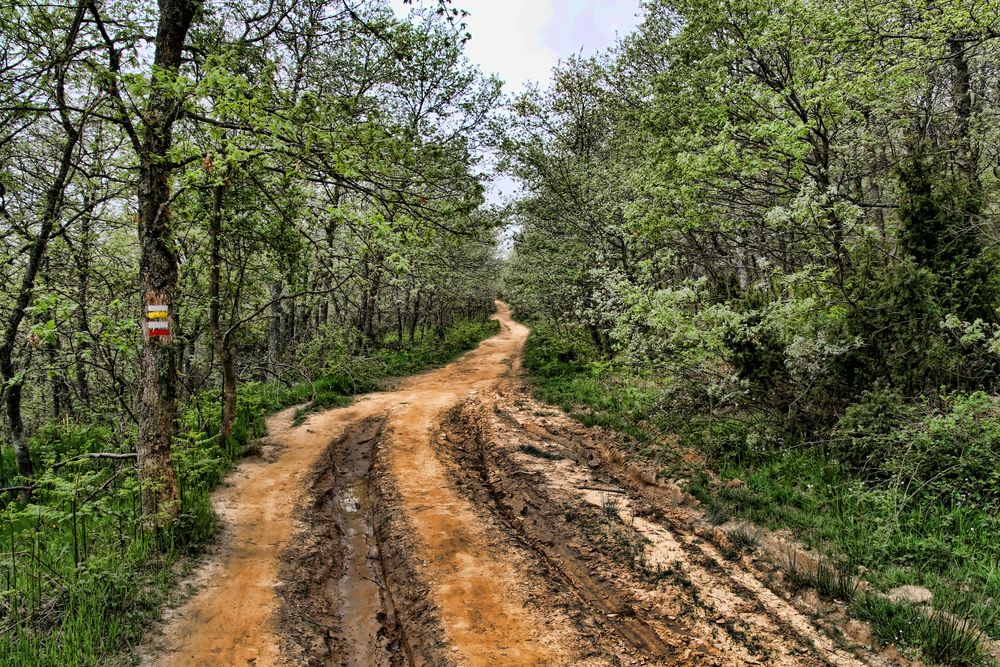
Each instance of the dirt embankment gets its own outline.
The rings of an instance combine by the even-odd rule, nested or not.
[[[223,522],[223,538],[194,578],[195,594],[169,615],[159,635],[143,652],[146,664],[183,665],[806,665],[886,664],[862,644],[820,630],[808,609],[783,595],[774,573],[743,555],[730,553],[678,504],[679,494],[622,460],[608,434],[583,428],[527,398],[516,374],[526,332],[500,304],[501,332],[452,365],[402,381],[396,390],[363,397],[349,407],[319,414],[293,429],[289,412],[272,418],[269,455],[241,467],[214,499]]]

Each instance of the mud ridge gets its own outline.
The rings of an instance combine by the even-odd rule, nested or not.
[[[422,667],[454,664],[446,650],[447,643],[437,610],[432,600],[432,592],[421,576],[419,564],[414,558],[418,548],[412,527],[408,525],[402,508],[403,502],[390,471],[387,451],[381,447],[376,449],[369,479],[372,509],[372,523],[375,541],[381,555],[379,569],[385,594],[395,609],[398,629],[409,665],[413,667]]]

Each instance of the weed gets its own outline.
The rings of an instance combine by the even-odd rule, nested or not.
[[[601,509],[605,517],[613,520],[620,521],[620,500],[617,495],[609,493],[605,493],[602,499]]]
[[[727,532],[728,545],[724,552],[725,557],[731,560],[735,560],[745,553],[754,551],[760,545],[760,536],[758,531],[750,529],[749,527],[741,525]]]
[[[970,619],[956,617],[940,612],[928,613],[910,602],[893,602],[880,595],[866,592],[856,598],[849,610],[852,615],[869,623],[875,635],[885,642],[919,648],[927,658],[938,664],[960,667],[971,667],[986,664],[981,642],[984,637],[981,631],[974,628]]]
[[[812,588],[823,598],[829,600],[848,602],[853,600],[858,590],[858,582],[852,574],[845,568],[839,567],[824,560],[808,561],[798,556],[794,551],[790,551],[786,560],[785,569],[786,579],[795,589]]]
[[[714,504],[709,506],[708,511],[708,518],[712,525],[718,526],[727,522],[730,518],[727,510],[721,505],[716,505]]]

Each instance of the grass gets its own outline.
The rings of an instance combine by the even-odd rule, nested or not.
[[[814,562],[805,563],[792,552],[785,561],[784,573],[786,581],[795,589],[812,588],[821,598],[832,601],[847,602],[854,600],[859,587],[859,582],[847,568],[838,566],[825,560]]]
[[[988,658],[983,654],[981,646],[982,633],[974,628],[968,619],[956,619],[942,612],[928,613],[909,602],[893,602],[881,596],[866,593],[856,597],[850,607],[852,615],[869,623],[874,634],[885,642],[905,645],[919,649],[925,657],[934,663],[952,665],[959,667],[976,667],[987,663]]]
[[[791,529],[798,540],[831,555],[844,572],[865,568],[865,576],[877,591],[907,584],[923,586],[933,591],[938,625],[952,618],[961,638],[973,636],[977,627],[995,639],[1000,635],[1000,508],[984,502],[954,503],[912,494],[907,488],[861,477],[848,466],[831,458],[819,445],[788,443],[774,435],[755,413],[714,413],[675,407],[669,379],[657,379],[616,362],[601,358],[583,336],[562,335],[538,325],[528,339],[524,360],[538,399],[558,405],[581,423],[599,425],[628,435],[627,453],[657,467],[660,476],[679,479],[702,504],[714,524],[741,518],[769,528]],[[912,623],[893,633],[878,633],[883,639],[919,647],[927,657],[941,664],[972,665],[963,640],[948,637],[946,629]],[[834,568],[813,573],[801,573],[802,584],[817,588],[822,595],[849,601],[850,578]],[[724,481],[739,479],[744,483],[727,489]],[[662,436],[671,433],[680,437],[677,445]],[[859,613],[877,603],[851,606]]]
[[[745,553],[753,552],[760,544],[760,536],[758,531],[742,525],[729,530],[726,534],[728,541],[728,545],[724,551],[724,555],[731,560],[735,560]]]
[[[0,664],[37,667],[104,664],[125,648],[137,644],[161,610],[187,557],[198,553],[216,531],[216,519],[210,508],[210,493],[241,458],[255,451],[255,440],[264,433],[266,414],[310,400],[314,409],[343,404],[353,394],[374,389],[381,378],[412,373],[447,362],[497,330],[497,323],[461,322],[440,341],[423,339],[411,348],[379,350],[363,360],[352,360],[352,374],[341,371],[324,374],[313,382],[284,387],[276,383],[245,383],[239,387],[237,418],[232,437],[224,444],[216,439],[221,418],[220,392],[212,391],[194,396],[181,407],[173,453],[182,499],[178,518],[166,531],[153,530],[141,515],[138,482],[132,461],[94,459],[65,463],[82,452],[128,452],[134,448],[134,436],[114,438],[110,425],[62,422],[45,426],[31,440],[30,447],[38,470],[46,470],[29,504],[0,493]],[[12,485],[15,467],[11,450],[0,447],[0,487]]]

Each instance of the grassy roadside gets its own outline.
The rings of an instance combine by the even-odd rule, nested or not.
[[[237,421],[232,438],[224,446],[216,441],[221,411],[218,391],[200,393],[181,407],[174,453],[182,499],[179,517],[167,532],[151,530],[139,512],[139,487],[131,460],[86,458],[88,452],[131,452],[134,434],[121,435],[95,417],[90,422],[50,424],[35,435],[30,444],[38,470],[48,470],[40,479],[30,503],[19,502],[12,494],[0,495],[0,666],[50,666],[111,664],[140,641],[151,620],[158,617],[172,587],[213,535],[216,527],[209,494],[240,459],[255,452],[255,441],[265,432],[265,416],[283,408],[308,401],[310,410],[348,403],[352,395],[374,390],[381,379],[410,374],[445,364],[500,329],[496,322],[457,322],[442,339],[427,337],[407,346],[390,341],[372,354],[332,365],[314,381],[289,387],[274,383],[246,383],[239,387]],[[8,486],[14,469],[11,450],[0,448],[0,487]]]
[[[673,378],[653,377],[601,357],[583,336],[561,335],[543,325],[535,327],[525,349],[525,365],[539,399],[560,406],[578,421],[623,432],[629,453],[655,465],[661,477],[677,479],[703,504],[714,522],[742,518],[773,529],[788,529],[801,541],[828,555],[832,570],[828,582],[802,581],[850,603],[853,615],[870,622],[879,639],[919,653],[930,663],[952,665],[992,665],[975,640],[978,629],[996,639],[1000,634],[1000,503],[987,491],[977,494],[976,473],[985,479],[1000,473],[989,455],[1000,441],[1000,402],[981,395],[958,396],[877,433],[865,421],[867,405],[853,411],[855,432],[844,426],[837,435],[843,443],[799,443],[775,434],[771,422],[752,412],[719,414],[696,409],[670,392]],[[844,449],[867,447],[878,453],[912,445],[914,451],[930,452],[934,455],[917,461],[908,476],[878,478],[839,455]],[[911,605],[889,603],[881,597],[835,584],[861,572],[874,591],[886,591],[905,584],[925,587],[934,593],[933,614],[929,618]],[[956,461],[941,463],[948,451],[960,451]],[[942,483],[960,470],[956,484]],[[922,480],[919,484],[901,484],[899,479]],[[938,465],[927,475],[920,465]]]

